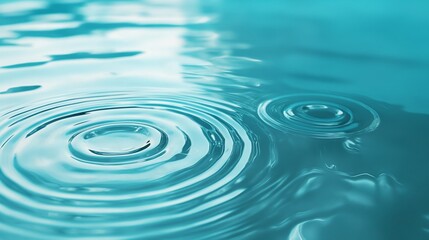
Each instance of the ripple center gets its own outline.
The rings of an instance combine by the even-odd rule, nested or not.
[[[267,100],[260,105],[258,111],[259,116],[267,123],[273,127],[283,131],[318,138],[340,138],[372,131],[379,125],[380,119],[377,113],[368,106],[360,102],[344,97],[319,94],[297,94],[295,95],[287,95]]]
[[[143,128],[138,126],[123,126],[120,125],[116,126],[104,126],[88,132],[83,136],[89,151],[99,155],[124,155],[141,151],[149,147],[151,143],[150,136],[147,136],[147,131],[143,131],[142,132]]]
[[[120,163],[132,157],[145,152],[158,146],[162,140],[162,135],[159,130],[148,125],[136,123],[110,123],[90,127],[80,131],[71,138],[69,142],[69,146],[72,153],[80,159],[87,162],[113,162]]]

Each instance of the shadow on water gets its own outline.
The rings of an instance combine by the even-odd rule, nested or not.
[[[72,60],[89,59],[109,59],[125,57],[130,57],[138,55],[142,53],[143,52],[136,51],[132,51],[134,52],[125,52],[103,53],[95,53],[81,52],[68,54],[58,55],[54,55],[48,56],[52,59],[49,61],[32,62],[16,64],[12,65],[4,66],[2,67],[7,69],[27,67],[39,66],[47,64],[51,62],[62,61]]]
[[[40,85],[36,85],[34,86],[27,86],[13,87],[6,90],[0,92],[0,95],[4,94],[8,94],[24,92],[36,90],[42,87]]]

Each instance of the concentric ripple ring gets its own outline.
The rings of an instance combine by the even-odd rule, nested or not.
[[[122,164],[129,163],[130,158],[141,161],[147,158],[151,153],[158,153],[165,147],[167,136],[163,131],[153,127],[142,124],[124,122],[117,123],[105,123],[100,126],[94,126],[79,132],[72,136],[69,141],[69,149],[76,159],[88,162],[92,161],[96,164]]]
[[[99,236],[122,236],[117,239],[168,238],[186,230],[187,236],[201,238],[205,231],[193,232],[198,226],[203,229],[211,228],[210,223],[219,219],[223,221],[236,221],[235,217],[225,218],[239,203],[233,201],[242,194],[244,189],[235,187],[246,175],[246,169],[250,168],[253,160],[262,150],[258,149],[251,130],[242,123],[243,112],[236,112],[235,106],[220,100],[205,100],[188,96],[174,96],[170,94],[150,93],[109,92],[57,97],[21,107],[2,115],[0,125],[0,190],[3,196],[0,200],[0,230],[24,238],[30,236],[34,239],[55,239],[55,232],[66,232],[69,237],[78,236],[87,239],[104,239]],[[231,226],[237,225],[237,231],[243,227],[241,222],[234,222]]]
[[[330,139],[341,138],[373,131],[377,128],[380,122],[380,118],[376,111],[361,102],[351,99],[343,97],[319,94],[299,94],[295,95],[288,95],[270,99],[264,102],[259,106],[258,113],[261,119],[272,127],[285,132],[307,136],[317,138]]]

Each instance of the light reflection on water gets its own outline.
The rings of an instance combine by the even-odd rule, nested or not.
[[[411,4],[395,1],[363,2],[243,1],[141,1],[54,0],[50,1],[5,1],[0,4],[0,174],[0,239],[345,239],[428,239],[429,227],[427,142],[429,115],[426,77],[428,73],[429,32],[414,29],[427,29],[427,3],[421,0]]]

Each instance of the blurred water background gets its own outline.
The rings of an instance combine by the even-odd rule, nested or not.
[[[2,0],[0,6],[0,239],[266,239],[321,240],[339,239],[360,240],[429,239],[429,93],[429,2],[421,0],[406,1],[392,0],[364,1],[230,0]]]

